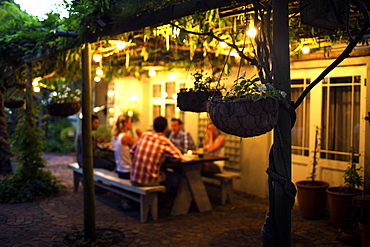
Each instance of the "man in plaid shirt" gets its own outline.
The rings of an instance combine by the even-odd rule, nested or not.
[[[175,146],[164,134],[167,129],[167,120],[163,117],[157,117],[154,121],[153,128],[154,126],[154,131],[144,133],[141,137],[133,146],[130,151],[132,158],[132,165],[130,177],[133,184],[138,185],[157,185],[165,180],[165,176],[163,172],[161,172],[161,166],[166,159],[173,161],[180,161],[182,157],[180,150],[175,147]]]
[[[172,131],[169,132],[167,136],[172,142],[175,146],[181,150],[196,150],[196,145],[195,145],[193,140],[191,134],[183,129],[183,124],[181,120],[180,119],[172,118],[171,121],[171,127]]]

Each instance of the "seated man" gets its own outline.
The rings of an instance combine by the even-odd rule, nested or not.
[[[186,150],[196,150],[196,145],[195,145],[193,140],[191,134],[183,129],[183,124],[181,120],[180,119],[172,118],[171,121],[171,129],[173,129],[169,132],[167,132],[167,136],[172,142],[178,148],[183,151]]]
[[[133,146],[130,151],[132,158],[132,165],[130,178],[133,185],[157,185],[165,180],[165,176],[163,172],[161,172],[161,166],[166,159],[170,159],[172,161],[180,161],[182,158],[182,154],[165,135],[167,128],[167,120],[163,117],[157,117],[153,122],[154,131],[144,133],[141,137]]]
[[[114,157],[112,152],[112,158],[96,156],[97,151],[98,147],[97,146],[98,140],[93,137],[92,136],[93,140],[92,144],[93,152],[93,167],[96,168],[101,168],[106,169],[112,171],[115,169],[116,165],[114,161]],[[79,133],[79,134],[77,138],[77,161],[80,167],[82,167],[83,163],[83,148],[82,133]],[[92,115],[92,130],[96,130],[98,128],[99,124],[99,120],[97,116],[96,115]]]

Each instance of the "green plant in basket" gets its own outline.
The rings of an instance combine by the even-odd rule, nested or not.
[[[287,94],[283,91],[276,89],[272,84],[268,82],[266,83],[262,83],[260,78],[253,76],[247,79],[246,76],[246,72],[243,72],[239,78],[235,80],[233,85],[223,98],[224,101],[237,99],[244,98],[249,98],[253,100],[253,101],[257,101],[264,98],[265,99],[269,97],[278,100],[284,100]]]

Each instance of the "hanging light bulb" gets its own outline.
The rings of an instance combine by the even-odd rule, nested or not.
[[[107,94],[109,97],[113,97],[115,95],[115,91],[113,90],[109,90],[107,93]]]
[[[301,49],[304,54],[308,54],[310,52],[310,48],[307,46],[303,46],[305,47],[301,47],[303,48]]]
[[[102,69],[100,68],[99,67],[96,71],[96,75],[101,76],[103,76],[104,73]]]
[[[137,100],[137,96],[135,95],[131,95],[129,98],[130,101],[132,102],[136,102]]]
[[[171,81],[174,81],[176,76],[175,77],[175,73],[171,73],[168,75],[168,79]]]
[[[96,62],[100,62],[102,59],[102,55],[100,54],[94,54],[93,56],[93,60]]]
[[[156,71],[154,69],[150,69],[148,73],[149,76],[152,77],[156,76]]]
[[[255,37],[257,33],[257,30],[256,29],[252,27],[253,28],[251,28],[247,31],[247,35],[250,37]]]
[[[95,78],[94,76],[94,81],[98,83],[99,82],[101,81],[101,77],[97,76]]]

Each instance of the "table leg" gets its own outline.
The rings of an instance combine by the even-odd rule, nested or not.
[[[175,200],[171,211],[171,215],[183,215],[188,213],[192,199],[193,199],[192,194],[190,190],[188,182],[184,176],[181,176],[181,178]]]
[[[201,177],[201,171],[203,164],[204,163],[195,163],[193,164],[186,164],[182,165],[182,167],[184,174],[185,175],[193,197],[197,205],[199,211],[202,212],[212,210],[212,208],[206,189]]]

